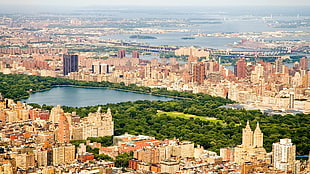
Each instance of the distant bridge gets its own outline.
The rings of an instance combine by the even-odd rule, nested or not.
[[[102,41],[101,42],[101,43],[105,43],[114,45],[128,47],[132,47],[143,50],[143,51],[156,52],[167,52],[174,51],[178,48],[177,47],[169,46],[151,46],[146,44],[134,42],[126,41],[107,40],[106,40]]]
[[[99,42],[101,43],[105,43],[115,45],[117,46],[132,47],[143,50],[143,51],[156,52],[168,52],[177,50],[178,48],[174,46],[166,46],[168,45],[160,46],[152,46],[147,44],[135,42],[119,40],[115,40],[107,39]],[[213,50],[205,49],[205,51],[209,51],[210,53],[210,55],[217,56],[225,56],[223,55],[231,56],[252,55],[262,56],[276,56],[281,54],[285,54],[288,52],[286,51],[260,51],[262,50],[258,51],[253,50],[249,51],[238,51],[218,50]]]

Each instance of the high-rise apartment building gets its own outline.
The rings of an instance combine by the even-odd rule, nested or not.
[[[188,58],[188,65],[187,63],[189,72],[192,76],[193,72],[193,65],[197,63],[198,61],[198,57],[192,55],[192,51],[190,49],[190,54]]]
[[[289,95],[289,104],[288,108],[292,109],[293,107],[294,109],[294,101],[295,99],[294,94],[292,91]]]
[[[63,73],[64,75],[68,75],[71,72],[78,72],[78,55],[64,55],[63,58]]]
[[[193,65],[193,82],[195,82],[199,84],[199,85],[204,83],[205,75],[205,64],[203,62],[199,62]]]
[[[132,51],[132,58],[139,58],[139,52],[137,51]]]
[[[16,159],[16,166],[20,168],[27,169],[31,167],[34,167],[35,165],[35,155],[32,153],[23,153],[21,154],[17,154]]]
[[[57,143],[62,144],[66,144],[70,142],[70,134],[69,125],[70,127],[67,117],[63,114],[65,113],[61,113],[60,115],[58,127],[57,136]]]
[[[126,50],[125,49],[121,49],[119,50],[118,51],[118,58],[125,58],[126,56]]]
[[[257,121],[257,125],[253,135],[253,146],[256,147],[263,147],[263,134],[260,129],[259,124]]]
[[[299,62],[300,66],[300,69],[303,70],[307,70],[308,68],[308,59],[306,57],[302,57],[300,60],[300,64]]]
[[[49,121],[53,123],[59,123],[59,119],[61,114],[64,113],[64,112],[60,105],[56,105],[58,106],[52,108],[51,111],[50,118],[49,116]]]
[[[48,164],[48,150],[36,150],[35,152],[34,150],[35,157],[37,164],[37,166],[41,167],[43,166],[47,166]]]
[[[112,117],[111,111],[108,107],[107,113],[103,113],[100,107],[99,107],[97,112],[95,113],[89,113],[88,117],[83,118],[80,123],[78,123],[71,127],[72,140],[73,139],[86,139],[89,137],[93,137],[112,136],[114,133],[114,123]]]
[[[255,131],[254,129],[254,134],[250,127],[249,122],[248,120],[246,127],[243,130],[242,139],[242,143],[243,147],[249,148],[247,147],[252,147],[256,148],[263,147],[263,134],[260,129],[258,121],[257,124]]]
[[[235,147],[234,155],[234,159],[236,163],[242,164],[243,162],[257,160],[263,160],[265,157],[266,151],[263,147],[263,134],[260,129],[259,124],[258,122],[256,128],[253,133],[250,127],[249,121],[248,121],[246,126],[243,130],[242,137],[242,145]]]
[[[236,63],[235,68],[235,73],[236,77],[240,78],[238,79],[242,79],[246,78],[247,70],[246,66],[247,66],[246,62],[244,58],[239,59]]]
[[[275,73],[278,74],[282,74],[284,72],[283,67],[283,63],[282,58],[279,58],[275,60]]]
[[[295,169],[294,170],[295,162],[296,147],[291,141],[291,139],[280,139],[280,142],[274,143],[273,142],[272,151],[272,158],[273,166],[278,169],[280,169],[286,172],[290,171],[294,173]]]
[[[53,165],[65,164],[68,163],[72,162],[75,158],[75,146],[71,144],[69,144],[65,145],[57,146],[53,147]]]
[[[223,161],[234,161],[234,150],[236,150],[232,147],[228,147],[224,148],[221,148],[220,151],[220,156],[221,156]]]
[[[109,73],[109,65],[107,64],[103,64],[99,62],[96,62],[92,64],[92,73],[97,74],[104,74]]]

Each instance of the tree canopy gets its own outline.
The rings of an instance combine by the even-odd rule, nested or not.
[[[19,75],[5,75],[0,73],[0,91],[4,97],[16,99],[28,97],[28,92],[31,88],[34,91],[47,90],[53,87],[61,85],[66,85],[90,87],[101,87],[145,93],[156,95],[162,95],[179,98],[178,99],[169,101],[146,101],[124,102],[116,104],[109,104],[101,106],[103,110],[111,109],[115,125],[115,135],[120,135],[126,132],[137,135],[140,134],[154,136],[158,139],[177,138],[181,140],[189,140],[201,145],[210,150],[218,152],[221,147],[235,146],[241,144],[241,139],[242,129],[245,125],[247,120],[250,121],[252,129],[254,129],[257,121],[260,122],[261,129],[264,134],[264,146],[267,151],[271,151],[272,143],[278,142],[282,138],[290,138],[296,146],[297,155],[304,155],[309,153],[310,145],[310,114],[283,115],[265,115],[257,110],[240,110],[226,109],[219,106],[234,102],[233,101],[218,97],[213,97],[209,95],[200,93],[196,94],[173,91],[169,91],[162,89],[143,87],[139,87],[135,85],[126,85],[122,83],[96,82],[89,82],[77,81],[59,78]],[[169,112],[174,111],[206,117],[214,117],[223,122],[204,121],[197,118],[192,118],[188,119],[177,117],[172,117],[165,114],[160,115],[156,114],[158,110]],[[82,117],[87,116],[89,112],[93,112],[97,111],[98,106],[80,107],[81,108],[63,106],[64,112],[75,112]],[[53,107],[43,105],[42,108],[46,109],[50,109]]]

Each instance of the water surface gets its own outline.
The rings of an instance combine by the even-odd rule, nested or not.
[[[115,90],[111,89],[97,88],[70,87],[69,87],[55,87],[50,90],[46,91],[33,93],[28,99],[21,101],[23,102],[32,103],[36,103],[41,105],[43,104],[57,106],[55,105],[78,107],[89,106],[102,105],[110,103],[117,103],[129,101],[146,100],[159,100],[163,101],[174,100],[171,98],[137,93]]]

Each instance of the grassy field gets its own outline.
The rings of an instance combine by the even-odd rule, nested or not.
[[[216,118],[212,117],[206,117],[193,115],[189,114],[185,114],[180,112],[166,112],[158,110],[157,113],[158,116],[160,116],[164,114],[166,114],[168,116],[175,117],[179,117],[187,119],[194,118],[198,118],[204,121],[207,121],[218,122],[222,123],[222,120],[217,120]]]

